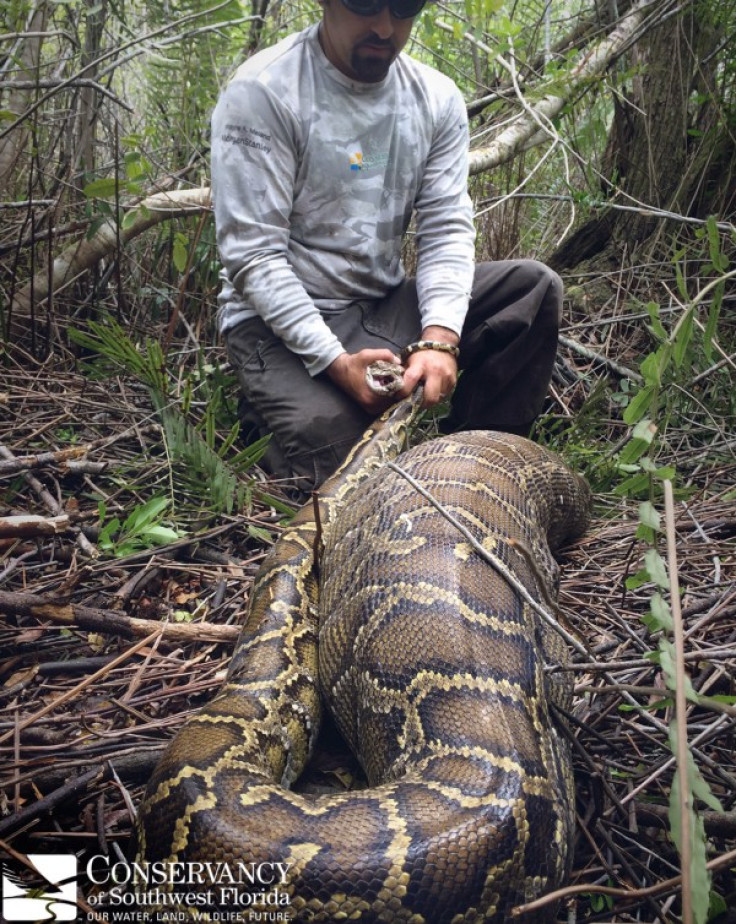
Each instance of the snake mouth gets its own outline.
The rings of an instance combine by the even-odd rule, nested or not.
[[[404,370],[402,366],[396,363],[380,360],[367,365],[365,372],[366,382],[371,390],[377,394],[390,395],[395,394],[401,390],[403,383],[403,376]]]

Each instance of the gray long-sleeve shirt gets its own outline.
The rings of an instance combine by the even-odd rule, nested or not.
[[[343,350],[321,315],[353,301],[380,299],[404,279],[400,241],[415,212],[417,239],[417,286],[423,326],[441,325],[459,334],[466,314],[473,275],[475,233],[468,191],[468,129],[465,105],[452,80],[401,53],[382,82],[366,84],[350,80],[328,61],[319,43],[317,24],[246,60],[222,93],[212,119],[212,178],[217,240],[223,266],[219,316],[221,332],[256,314],[299,356],[312,376],[323,371]]]

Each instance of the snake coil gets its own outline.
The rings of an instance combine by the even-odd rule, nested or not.
[[[345,465],[321,490],[319,527],[310,505],[300,512],[266,558],[252,591],[247,617],[222,691],[177,734],[152,778],[139,814],[140,861],[281,863],[285,875],[272,888],[288,896],[288,920],[323,922],[354,921],[417,924],[502,924],[512,908],[558,885],[566,875],[573,818],[569,749],[550,714],[550,702],[567,705],[571,692],[564,673],[545,672],[545,665],[565,663],[566,644],[474,549],[450,522],[386,462],[400,452],[418,401],[400,402],[368,431]],[[535,600],[545,599],[536,583],[543,577],[548,595],[556,593],[557,568],[549,549],[582,532],[588,520],[588,487],[552,453],[524,439],[499,433],[471,432],[429,441],[402,454],[399,464],[504,564]],[[314,796],[289,790],[308,759],[318,730],[323,700],[364,769],[370,785],[366,790]],[[240,907],[224,898],[196,911],[200,915]],[[275,920],[244,906],[242,920]],[[536,561],[533,569],[513,544],[521,542]],[[325,542],[315,569],[315,540]]]

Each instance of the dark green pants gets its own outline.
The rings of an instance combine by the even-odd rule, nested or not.
[[[534,260],[492,262],[478,265],[469,308],[460,342],[460,378],[452,398],[450,415],[444,426],[447,430],[490,429],[526,433],[542,408],[555,358],[562,297],[562,283],[554,272]],[[311,378],[301,361],[257,317],[243,322],[226,333],[227,352],[240,382],[242,395],[239,410],[246,441],[271,432],[272,438],[261,466],[274,476],[288,479],[304,493],[318,487],[336,468],[373,419],[323,373]],[[385,346],[397,352],[420,336],[421,330],[415,283],[409,279],[381,301],[356,303],[323,316],[348,352]]]

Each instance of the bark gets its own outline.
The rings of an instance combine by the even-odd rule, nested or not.
[[[604,197],[630,207],[627,211],[605,210],[582,226],[551,256],[549,263],[557,270],[573,267],[598,255],[615,257],[622,249],[641,251],[656,247],[664,222],[652,210],[662,210],[677,216],[704,218],[707,214],[727,214],[733,205],[727,192],[734,167],[733,149],[724,127],[719,133],[718,94],[715,88],[717,57],[709,54],[719,42],[715,27],[697,7],[691,7],[680,16],[668,18],[645,35],[632,51],[630,63],[634,74],[624,92],[615,98],[615,112],[602,165]]]
[[[234,643],[240,632],[240,627],[203,622],[181,623],[160,621],[129,616],[119,610],[106,610],[77,604],[27,592],[12,592],[0,590],[0,608],[3,613],[23,617],[30,617],[64,626],[75,626],[82,629],[131,639],[148,637],[153,633],[162,635],[165,640],[176,643],[191,641],[225,643]]]
[[[28,538],[42,536],[55,536],[65,532],[69,529],[71,521],[68,515],[62,515],[54,517],[46,517],[27,514],[14,516],[0,517],[0,539]]]
[[[28,101],[34,99],[35,85],[40,61],[43,38],[41,34],[45,30],[50,9],[46,2],[40,2],[27,19],[27,37],[19,38],[17,44],[8,56],[8,61],[12,63],[14,73],[12,81],[5,85],[11,89],[0,107],[21,115],[27,107]],[[6,190],[12,189],[11,181],[15,172],[18,161],[25,149],[29,128],[22,128],[0,140],[0,187]],[[14,86],[17,80],[23,87]]]
[[[76,162],[88,174],[92,174],[96,166],[95,159],[95,147],[96,127],[100,98],[94,88],[86,82],[79,90],[80,95],[76,133]],[[95,62],[101,57],[101,44],[107,11],[105,3],[98,3],[94,0],[86,0],[85,10],[84,50],[81,59],[82,70],[88,78],[94,81],[97,76],[97,66]]]

